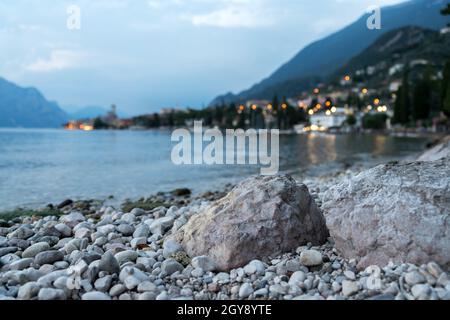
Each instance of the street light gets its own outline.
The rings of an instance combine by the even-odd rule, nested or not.
[[[314,115],[314,109],[313,111],[312,109],[308,111],[309,116],[310,115]]]

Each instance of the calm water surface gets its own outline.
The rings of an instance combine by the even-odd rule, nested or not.
[[[170,160],[171,151],[174,144],[170,140],[170,133],[158,131],[109,131],[77,132],[58,130],[40,130],[0,129],[0,210],[10,209],[19,206],[37,206],[49,203],[56,203],[68,198],[77,199],[95,198],[100,199],[113,195],[117,200],[147,196],[159,191],[168,191],[181,187],[188,187],[197,192],[219,189],[223,184],[230,182],[234,183],[249,175],[259,173],[259,168],[255,166],[174,166]],[[280,155],[281,170],[293,174],[298,177],[319,175],[341,169],[347,164],[359,163],[368,166],[400,158],[417,153],[424,149],[427,139],[423,138],[400,138],[377,135],[292,135],[280,137]]]

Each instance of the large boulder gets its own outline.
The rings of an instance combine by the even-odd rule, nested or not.
[[[323,196],[323,207],[331,237],[335,240],[337,249],[347,258],[359,258],[359,267],[363,268],[372,265],[384,266],[390,261],[420,264],[435,261],[444,266],[450,266],[450,158],[430,162],[390,163],[365,171],[330,188]]]
[[[295,180],[287,176],[259,176],[247,179],[234,188],[226,197],[214,203],[203,212],[193,217],[174,237],[191,257],[206,255],[214,261],[219,271],[225,271],[246,265],[250,261],[289,251],[310,242],[316,245],[322,244],[327,241],[328,233],[324,218],[310,195],[306,186],[302,184],[297,184]]]
[[[418,159],[418,161],[435,161],[446,157],[450,157],[450,136],[446,136],[440,140],[428,150],[423,153]]]

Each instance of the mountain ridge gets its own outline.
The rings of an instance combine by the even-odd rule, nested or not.
[[[365,24],[371,13],[366,13],[354,22],[340,30],[328,36],[313,42],[302,49],[290,60],[285,63],[268,77],[248,89],[237,94],[229,93],[219,96],[212,101],[210,105],[233,102],[244,101],[248,99],[266,97],[270,94],[264,92],[268,87],[272,91],[276,91],[281,95],[286,95],[288,91],[283,90],[283,84],[313,77],[327,77],[352,58],[375,42],[382,34],[401,27],[411,25],[416,25],[434,30],[438,30],[446,25],[448,18],[441,16],[440,11],[445,5],[446,1],[442,0],[413,0],[382,8],[382,30],[369,30]],[[328,54],[333,51],[332,55]]]
[[[22,87],[4,78],[0,77],[0,127],[13,127],[36,128],[53,128],[60,127],[64,122],[68,120],[68,115],[56,102],[47,100],[39,90],[33,87]]]

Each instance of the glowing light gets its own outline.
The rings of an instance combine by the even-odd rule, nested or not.
[[[376,98],[374,100],[374,104],[377,105],[381,104],[380,103],[380,99]]]
[[[310,115],[314,115],[314,111],[312,109],[308,111],[309,116]]]
[[[330,101],[326,101],[325,105],[328,107],[332,106],[331,105],[331,102]]]
[[[338,110],[337,109],[334,105],[331,109],[331,112],[334,113]]]
[[[282,109],[285,109],[283,110],[287,109],[287,104],[282,104]]]
[[[361,92],[364,94],[367,94],[368,93],[368,89],[367,88],[363,88]]]
[[[326,113],[327,116],[331,116],[332,112],[329,110],[327,110]]]
[[[319,130],[319,126],[315,125],[311,125],[311,130],[314,131],[318,131]]]
[[[347,74],[344,78],[344,80],[348,82],[349,81],[351,80],[351,77],[348,75]]]
[[[313,92],[315,93],[313,94],[319,94],[320,93],[320,89],[319,88],[315,88]]]
[[[368,111],[372,110],[372,106],[370,105],[368,105],[367,108],[367,110],[370,110]]]
[[[245,110],[245,106],[241,105],[239,108],[240,111],[244,111]]]
[[[90,131],[94,130],[94,127],[92,125],[86,124],[81,124],[80,127],[81,130],[86,131]]]
[[[252,110],[256,110],[257,109],[257,105],[252,105],[251,109],[252,107]]]
[[[315,108],[317,109],[321,109],[322,105],[319,103],[317,104],[316,104]]]
[[[268,110],[272,110],[273,107],[272,104],[268,104],[267,107]]]

